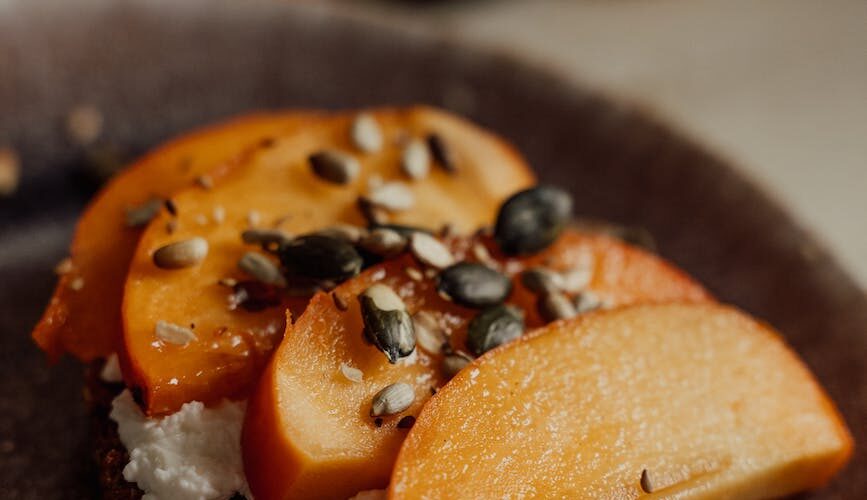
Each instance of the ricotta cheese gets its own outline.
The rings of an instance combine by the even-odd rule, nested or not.
[[[125,390],[113,400],[110,416],[118,425],[119,438],[129,452],[130,460],[123,470],[124,479],[137,484],[145,493],[143,500],[219,500],[231,498],[237,491],[252,500],[243,470],[240,437],[246,403],[225,401],[217,407],[207,408],[200,402],[185,403],[177,413],[158,418],[147,418],[135,402],[129,390]]]

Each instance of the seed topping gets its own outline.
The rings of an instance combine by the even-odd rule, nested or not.
[[[386,257],[392,257],[404,251],[407,245],[407,239],[396,231],[386,228],[375,228],[359,241],[359,246],[365,250],[379,256]]]
[[[339,294],[335,292],[331,292],[331,296],[336,308],[341,311],[345,311],[348,310],[348,305],[345,299],[342,298]]]
[[[640,480],[640,487],[644,493],[653,493],[653,486],[650,479],[647,469],[643,469],[641,473]]]
[[[414,138],[405,145],[401,157],[401,167],[403,171],[410,179],[417,180],[424,179],[429,173],[431,158],[428,146],[420,139]]]
[[[432,156],[436,163],[448,172],[452,173],[456,172],[457,168],[455,158],[452,150],[440,135],[434,133],[427,136],[427,142]]]
[[[422,310],[415,313],[412,317],[414,329],[417,345],[430,354],[437,354],[441,352],[448,339],[445,333],[438,323],[436,317],[430,312]]]
[[[355,117],[350,127],[350,137],[354,146],[364,153],[371,153],[379,151],[383,145],[383,135],[378,123],[374,117],[367,113],[361,113]]]
[[[375,417],[393,415],[401,412],[407,409],[412,403],[415,397],[413,389],[410,385],[402,382],[398,382],[387,386],[381,390],[372,398],[370,416]]]
[[[367,198],[360,195],[357,201],[357,206],[364,219],[371,225],[385,225],[388,221],[388,212],[382,207],[376,205]]]
[[[365,338],[385,354],[389,362],[394,364],[401,358],[409,356],[415,349],[416,341],[413,322],[406,310],[404,302],[391,288],[380,283],[371,286],[358,297],[361,307]]]
[[[466,307],[482,308],[502,303],[512,290],[512,281],[506,276],[481,264],[463,262],[451,266],[443,270],[439,275],[438,291],[445,294],[455,302]]]
[[[186,345],[197,338],[192,329],[180,325],[160,320],[155,324],[155,334],[158,339],[166,343],[183,346]]]
[[[404,183],[397,181],[383,183],[383,184],[371,190],[366,197],[371,203],[388,211],[392,212],[396,212],[408,210],[414,206],[415,200],[414,192]]]
[[[456,351],[458,352],[449,353],[443,358],[442,365],[443,374],[449,379],[453,378],[457,373],[470,363],[473,359],[472,357],[462,352]]]
[[[207,256],[208,250],[208,243],[204,238],[198,237],[167,244],[161,247],[156,250],[153,255],[153,261],[156,266],[163,269],[179,269],[193,266],[198,264]]]
[[[356,275],[360,272],[363,262],[362,258],[353,246],[346,242],[335,238],[314,234],[296,238],[281,245],[278,252],[281,263],[288,272],[294,276],[305,277],[318,280],[333,280],[339,282]]]
[[[600,308],[603,306],[603,302],[598,295],[589,290],[587,290],[578,294],[574,299],[574,303],[576,311],[578,314],[592,311]]]
[[[340,370],[344,377],[348,380],[355,383],[359,383],[363,381],[363,372],[359,369],[351,366],[345,363],[341,363]]]
[[[238,268],[261,283],[284,288],[287,284],[286,280],[279,268],[266,256],[256,252],[245,252],[238,262]]]
[[[539,295],[555,292],[561,288],[561,277],[556,272],[544,267],[534,267],[521,272],[521,283],[532,293]]]
[[[195,182],[196,184],[206,190],[210,190],[213,189],[214,185],[213,179],[210,175],[204,174],[196,177]]]
[[[550,322],[563,319],[568,319],[577,315],[577,309],[571,300],[565,295],[559,292],[554,292],[542,294],[539,298],[537,304],[538,311],[543,320]]]
[[[455,263],[455,259],[450,250],[444,244],[434,237],[422,232],[415,232],[410,238],[410,250],[417,259],[424,264],[430,267],[441,269],[451,266]]]
[[[277,229],[262,229],[253,228],[242,231],[241,235],[242,241],[247,244],[254,244],[259,245],[264,249],[271,251],[275,250],[281,245],[289,243],[292,239],[292,236],[284,231]]]
[[[512,196],[501,206],[496,222],[494,237],[503,252],[510,255],[531,254],[546,248],[557,239],[570,220],[572,208],[572,200],[570,195],[564,191],[553,187],[538,186],[520,192]]]
[[[127,227],[140,227],[145,225],[151,221],[159,212],[163,205],[163,200],[157,198],[153,198],[136,207],[127,208],[125,215],[125,223]]]
[[[309,161],[313,172],[322,179],[335,184],[347,184],[356,179],[361,169],[359,162],[352,156],[346,153],[335,150],[323,150],[310,156]]]
[[[505,305],[497,305],[481,311],[476,317],[472,319],[468,327],[467,340],[467,346],[474,355],[479,356],[496,347],[516,339],[522,335],[524,330],[524,320],[522,311],[514,307]]]
[[[342,240],[354,244],[366,236],[368,232],[365,228],[348,224],[335,224],[317,231],[315,234],[326,236]]]

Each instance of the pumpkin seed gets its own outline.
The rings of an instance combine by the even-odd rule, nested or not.
[[[481,308],[498,304],[504,301],[511,291],[512,283],[508,277],[481,264],[463,262],[451,266],[443,270],[439,275],[438,291],[444,293],[457,303],[467,307]]]
[[[588,290],[578,294],[573,300],[576,311],[579,314],[595,310],[603,306],[602,300],[593,292]]]
[[[577,313],[576,307],[570,299],[565,295],[556,291],[540,295],[537,304],[537,308],[540,315],[545,322],[550,322],[562,319],[566,319],[574,317]]]
[[[359,383],[363,381],[363,372],[359,369],[351,366],[345,363],[341,363],[340,370],[344,377],[348,380],[352,382]]]
[[[403,236],[395,231],[385,228],[378,228],[371,231],[363,238],[359,242],[359,246],[365,250],[379,256],[386,257],[392,257],[404,251],[407,245],[407,239]]]
[[[321,280],[327,280],[342,281],[359,273],[363,262],[362,258],[351,244],[335,238],[314,234],[298,237],[279,246],[278,253],[281,263],[290,274],[297,276]]]
[[[207,256],[208,250],[208,243],[204,238],[198,237],[188,239],[168,244],[157,249],[154,253],[152,258],[155,265],[160,268],[165,269],[179,269],[193,266],[199,263]]]
[[[194,332],[189,328],[165,321],[159,320],[155,326],[155,334],[158,339],[164,342],[176,345],[186,345],[197,338]]]
[[[555,292],[560,288],[560,284],[561,278],[557,273],[547,268],[541,267],[534,267],[521,272],[521,284],[534,294],[540,295]]]
[[[417,345],[430,354],[437,354],[441,352],[448,339],[445,333],[438,323],[436,318],[432,313],[422,310],[415,313],[412,317],[415,335]]]
[[[407,143],[402,152],[401,159],[401,167],[404,173],[410,178],[414,180],[424,179],[429,173],[431,157],[428,147],[424,142],[418,139],[412,139]]]
[[[461,352],[455,352],[447,355],[443,358],[442,367],[443,374],[449,379],[453,378],[456,374],[471,362],[472,362],[473,358],[466,354]]]
[[[247,244],[255,244],[267,249],[277,246],[289,243],[292,239],[291,235],[279,229],[260,229],[253,228],[244,230],[241,234],[242,241]]]
[[[354,244],[366,236],[368,232],[365,228],[348,224],[336,224],[317,231],[316,234],[330,237],[342,240]]]
[[[370,416],[375,417],[393,415],[408,409],[414,400],[415,396],[413,388],[408,384],[402,382],[398,382],[387,386],[381,390],[372,398]]]
[[[653,489],[653,486],[650,479],[648,469],[643,469],[641,473],[640,480],[640,487],[644,493],[652,493]]]
[[[391,212],[397,212],[411,209],[415,203],[415,196],[412,190],[404,183],[397,181],[383,183],[383,184],[371,190],[365,198],[374,205]]]
[[[326,181],[338,184],[347,184],[355,180],[360,172],[361,167],[358,161],[352,156],[346,153],[335,150],[324,150],[314,154],[309,157],[309,162],[314,173],[321,178]]]
[[[365,338],[385,354],[389,362],[394,364],[401,358],[409,356],[414,351],[416,342],[413,323],[401,298],[389,287],[380,282],[369,287],[358,297],[361,307]]]
[[[355,117],[350,127],[350,137],[354,145],[363,152],[368,153],[378,152],[383,147],[383,135],[378,123],[374,117],[367,113],[361,113]]]
[[[538,186],[520,192],[509,198],[501,207],[496,221],[494,237],[503,252],[510,255],[535,253],[547,247],[555,241],[569,222],[572,209],[572,200],[570,195],[564,191],[553,187]]]
[[[279,287],[285,287],[287,284],[286,280],[279,268],[266,256],[255,252],[245,252],[238,262],[238,267],[244,272],[263,284],[272,285]]]
[[[422,263],[430,267],[441,269],[451,266],[455,263],[455,258],[447,247],[437,239],[425,233],[417,232],[410,237],[410,249],[414,256]]]
[[[467,340],[467,346],[473,354],[479,356],[498,346],[516,339],[521,336],[524,330],[524,322],[523,313],[517,308],[501,304],[485,309],[472,319],[468,327]]]
[[[440,166],[448,172],[453,173],[457,171],[454,155],[451,149],[439,134],[431,134],[427,136],[427,142],[432,156],[439,166]]]
[[[136,207],[127,208],[125,215],[125,223],[127,227],[140,227],[145,225],[151,221],[159,212],[163,206],[163,199],[153,198]]]

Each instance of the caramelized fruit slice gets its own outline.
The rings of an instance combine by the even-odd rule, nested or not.
[[[141,232],[140,228],[126,227],[126,209],[139,206],[153,199],[169,197],[176,190],[189,185],[200,175],[233,158],[246,148],[269,136],[291,130],[298,124],[310,119],[310,113],[285,112],[255,114],[235,119],[182,136],[151,152],[113,178],[90,203],[79,220],[71,247],[70,265],[61,276],[48,306],[32,334],[35,341],[54,361],[66,351],[84,361],[107,356],[119,348],[121,325],[121,301],[124,279]]]
[[[465,350],[467,324],[477,312],[447,301],[437,294],[435,279],[414,280],[405,270],[419,265],[410,255],[371,268],[332,291],[349,309],[343,312],[328,294],[318,294],[286,334],[250,402],[242,438],[246,474],[255,497],[264,500],[294,498],[346,498],[361,490],[386,487],[394,460],[407,431],[398,425],[403,417],[417,415],[432,391],[448,381],[442,368],[443,354],[425,351],[418,340],[415,355],[392,366],[381,352],[363,340],[362,323],[357,296],[374,283],[384,283],[399,293],[411,314],[422,310],[432,314],[455,350]],[[656,257],[608,237],[568,232],[546,251],[523,260],[510,259],[502,265],[511,274],[519,273],[526,266],[543,263],[562,271],[592,262],[593,276],[589,286],[612,306],[639,301],[670,300],[708,300],[708,295],[689,277]],[[402,381],[414,387],[415,399],[411,406],[396,416],[383,418],[380,428],[369,414],[372,397],[384,386]],[[536,298],[516,284],[510,302],[526,310],[534,310]],[[352,382],[342,373],[342,366],[357,368],[364,374],[362,382]],[[541,324],[537,316],[528,312],[528,326]]]
[[[632,307],[592,314],[551,325],[522,340],[492,351],[462,371],[424,407],[397,458],[389,498],[527,497],[616,498],[774,498],[825,484],[846,461],[853,445],[847,430],[829,399],[800,360],[771,329],[729,307],[711,304],[693,305],[676,304]]]
[[[498,205],[510,194],[534,182],[526,163],[508,146],[490,134],[459,118],[429,108],[371,111],[382,130],[384,141],[380,152],[365,154],[355,151],[350,141],[351,113],[310,124],[259,149],[209,191],[198,189],[187,190],[172,197],[177,209],[176,231],[169,235],[165,228],[172,218],[165,212],[152,222],[143,235],[130,268],[123,305],[124,347],[122,359],[127,384],[135,388],[148,414],[169,413],[191,399],[212,403],[224,397],[244,397],[284,332],[284,306],[252,312],[227,308],[228,289],[217,284],[222,278],[243,278],[236,265],[243,253],[253,249],[241,243],[240,233],[251,224],[269,228],[277,226],[296,235],[340,222],[364,224],[356,202],[374,178],[405,181],[416,198],[412,207],[392,215],[392,222],[438,228],[449,221],[468,231],[492,219]],[[425,136],[436,132],[456,156],[456,172],[433,166],[424,180],[410,181],[401,170],[402,143],[408,138]],[[151,254],[165,244],[194,237],[205,238],[210,246],[207,256],[199,265],[179,270],[161,270],[154,265]],[[337,149],[354,155],[361,167],[357,179],[344,185],[327,182],[313,173],[308,157],[325,149]],[[193,324],[196,339],[184,345],[175,345],[158,340],[154,330],[159,321],[185,327]],[[306,299],[282,304],[298,313]],[[216,208],[224,215],[222,222],[215,222],[212,215]]]

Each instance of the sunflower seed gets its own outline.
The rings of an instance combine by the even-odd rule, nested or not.
[[[402,152],[401,159],[401,167],[404,173],[410,178],[414,180],[418,180],[423,179],[428,176],[431,161],[430,154],[428,147],[424,142],[419,139],[413,139],[407,143]]]
[[[650,479],[647,469],[643,469],[641,473],[640,480],[640,487],[644,493],[652,493],[653,489],[653,486]]]
[[[416,342],[413,323],[401,298],[388,286],[378,283],[369,287],[358,297],[361,307],[365,338],[385,354],[389,362],[394,364],[401,358],[409,356],[414,351]]]
[[[383,147],[383,137],[382,132],[375,118],[371,115],[367,113],[361,113],[356,116],[350,127],[350,137],[354,145],[363,152],[368,153],[378,152]]]
[[[522,335],[524,330],[524,322],[523,313],[515,307],[504,305],[497,305],[484,310],[472,319],[468,327],[467,340],[467,346],[473,354],[478,356],[498,346],[516,339]]]
[[[353,246],[346,242],[335,238],[314,234],[296,238],[281,245],[278,252],[281,263],[288,272],[294,276],[303,277],[319,280],[331,280],[339,282],[356,275],[360,272],[363,262],[362,258]]]
[[[430,235],[434,235],[430,230],[421,227],[399,224],[388,224],[385,223],[372,225],[370,229],[384,228],[392,230],[407,238],[411,237],[415,232],[422,232]]]
[[[89,105],[80,105],[73,108],[66,117],[66,131],[70,140],[79,145],[86,146],[93,143],[98,139],[102,132],[103,126],[103,115],[96,107]]]
[[[155,251],[152,258],[155,265],[163,269],[179,269],[193,266],[199,263],[207,256],[208,250],[208,243],[205,239],[198,237],[180,241],[162,246]]]
[[[412,403],[415,397],[413,388],[409,385],[403,382],[399,382],[387,386],[381,390],[372,398],[370,416],[373,417],[392,415],[399,413],[407,409]]]
[[[231,288],[232,287],[234,287],[238,283],[236,279],[232,278],[221,278],[218,282],[219,285]]]
[[[549,293],[545,293],[540,296],[537,302],[537,308],[540,315],[545,322],[550,322],[563,319],[568,319],[574,317],[577,313],[576,307],[568,297],[559,292],[554,291]]]
[[[196,184],[206,190],[212,190],[214,185],[212,177],[206,174],[196,177],[195,182]]]
[[[534,267],[521,272],[521,283],[531,292],[538,295],[541,295],[555,292],[561,288],[561,276],[555,272],[547,268],[541,267]]]
[[[386,257],[392,257],[404,251],[407,245],[407,239],[395,231],[384,228],[378,228],[371,231],[363,238],[359,242],[359,246],[365,250],[379,256]]]
[[[463,262],[451,266],[443,270],[439,275],[438,291],[444,293],[459,304],[468,307],[481,308],[491,306],[503,302],[512,290],[512,282],[508,277],[481,264]]]
[[[410,249],[414,256],[421,262],[426,265],[434,268],[441,269],[451,266],[455,263],[455,259],[450,250],[441,242],[432,236],[425,233],[417,232],[410,237]]]
[[[365,198],[373,204],[391,212],[403,211],[411,209],[414,205],[415,201],[415,196],[411,189],[404,183],[397,181],[387,182],[372,190]]]
[[[421,271],[414,267],[406,267],[404,270],[408,277],[414,281],[418,282],[423,280],[424,276]]]
[[[279,268],[266,256],[255,252],[245,252],[238,262],[238,267],[244,272],[263,284],[272,285],[279,287],[285,287],[287,283],[285,278]]]
[[[360,174],[361,167],[358,161],[352,156],[346,153],[335,150],[324,150],[310,156],[309,161],[312,169],[315,174],[326,181],[338,184],[347,184],[353,181]]]
[[[331,296],[336,308],[341,311],[344,311],[348,310],[348,305],[345,299],[343,299],[340,295],[335,292],[331,292]]]
[[[242,241],[247,244],[252,244],[259,245],[266,249],[285,244],[293,240],[290,234],[278,229],[259,229],[253,228],[242,231],[241,235]]]
[[[436,318],[432,313],[423,310],[415,313],[412,317],[417,345],[430,354],[437,354],[441,352],[448,339],[445,333],[438,323]]]
[[[363,196],[359,196],[357,203],[358,208],[365,220],[371,225],[380,225],[388,223],[388,214],[385,209],[372,203],[370,200]]]
[[[439,134],[431,134],[427,136],[427,143],[433,158],[437,163],[439,165],[448,172],[452,173],[457,170],[454,155],[451,149],[442,138]]]
[[[16,191],[19,184],[21,170],[19,157],[13,149],[8,147],[0,147],[0,197],[12,195]]]
[[[155,334],[158,339],[164,342],[176,345],[185,345],[197,339],[196,335],[191,329],[172,323],[160,320],[155,324]]]
[[[500,265],[496,261],[491,255],[487,248],[481,243],[475,243],[471,249],[474,257],[481,263],[489,267],[494,269],[498,269]]]
[[[221,224],[225,221],[226,213],[225,208],[220,205],[215,205],[212,210],[212,218],[217,225]]]
[[[593,311],[603,306],[603,302],[593,291],[587,290],[580,293],[573,299],[575,308],[578,314]]]
[[[469,355],[461,352],[455,352],[447,355],[443,358],[442,365],[442,370],[447,379],[451,379],[461,370],[473,360]]]
[[[560,273],[560,289],[566,293],[573,294],[580,292],[588,286],[592,280],[593,274],[592,268],[576,268]]]
[[[255,210],[249,210],[246,215],[246,221],[248,226],[252,228],[258,226],[261,220],[261,217],[259,212]]]
[[[494,237],[503,252],[510,255],[535,253],[547,247],[555,241],[569,222],[572,209],[572,200],[569,194],[557,188],[538,186],[520,192],[509,198],[501,207],[497,217]]]
[[[348,380],[352,382],[359,383],[363,381],[363,372],[359,369],[351,366],[345,363],[341,363],[340,370],[344,377]]]
[[[127,208],[125,215],[125,223],[127,227],[140,227],[145,225],[151,221],[159,212],[163,206],[163,199],[153,198],[136,207]]]
[[[368,232],[365,228],[348,224],[336,224],[317,231],[316,234],[330,237],[342,240],[354,244],[366,236]]]

